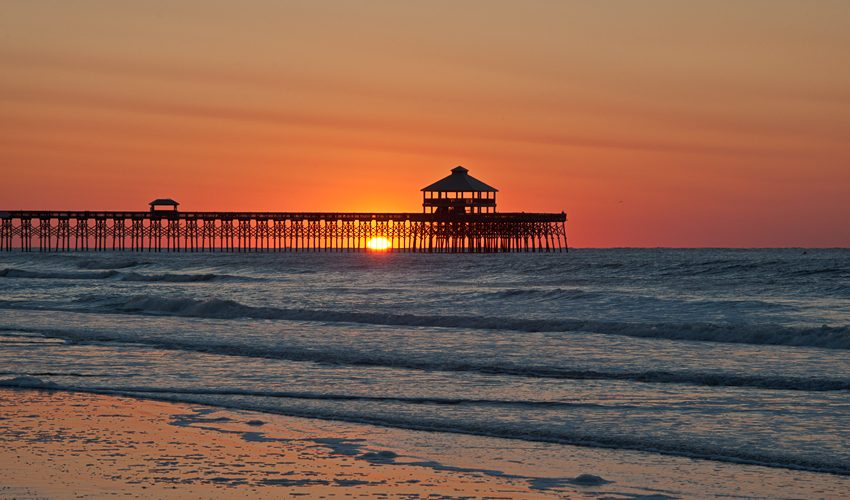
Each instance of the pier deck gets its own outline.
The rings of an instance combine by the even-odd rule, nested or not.
[[[494,252],[546,252],[567,250],[566,213],[464,213],[456,214],[412,213],[278,212],[95,211],[24,211],[0,211],[0,250],[45,251],[121,250],[126,251],[343,251],[367,250],[370,239],[385,238],[391,252],[485,253]]]

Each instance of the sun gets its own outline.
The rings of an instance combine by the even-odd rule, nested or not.
[[[375,251],[385,251],[391,248],[391,245],[388,239],[383,237],[375,237],[368,240],[366,245],[368,249]]]

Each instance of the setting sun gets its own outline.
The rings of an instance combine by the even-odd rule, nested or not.
[[[370,239],[367,243],[367,248],[371,250],[378,251],[385,251],[392,247],[388,239],[383,237],[375,237]]]

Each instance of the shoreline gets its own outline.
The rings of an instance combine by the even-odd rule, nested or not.
[[[804,497],[838,498],[850,485],[850,478],[821,474],[656,455],[651,453],[576,447],[541,443],[519,445],[506,439],[387,428],[177,402],[99,394],[37,389],[0,387],[0,498],[97,498],[109,496],[205,498],[305,496],[321,498],[358,495],[376,495],[395,498],[443,497],[502,498],[562,498],[661,499],[699,496]]]
[[[98,498],[107,496],[211,498],[296,496],[305,495],[318,498],[357,495],[378,495],[402,498],[439,497],[539,498],[546,497],[591,498],[580,491],[582,479],[571,489],[544,478],[528,478],[492,471],[433,463],[374,446],[360,435],[350,433],[352,426],[338,426],[337,435],[329,435],[326,421],[317,427],[307,419],[217,408],[209,406],[84,393],[25,389],[0,389],[0,498]]]

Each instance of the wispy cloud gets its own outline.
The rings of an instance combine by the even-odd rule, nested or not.
[[[781,150],[722,146],[688,143],[638,141],[576,136],[556,133],[533,132],[489,126],[462,126],[449,123],[430,123],[372,116],[356,116],[333,114],[326,111],[307,112],[298,110],[276,109],[168,101],[56,89],[0,85],[0,99],[12,102],[22,102],[39,105],[66,106],[116,111],[137,114],[156,115],[207,120],[239,121],[293,127],[367,131],[381,134],[414,136],[464,138],[504,143],[521,143],[573,148],[614,149],[688,154],[786,156],[795,152],[786,148]]]

